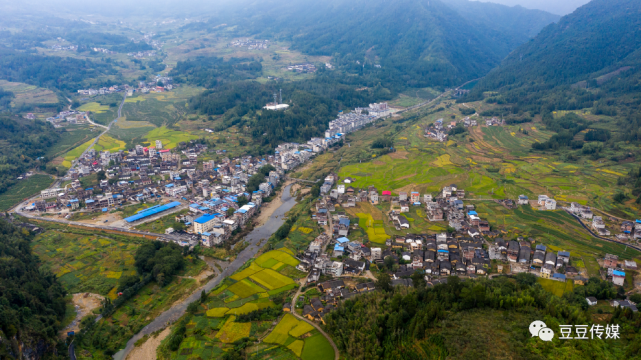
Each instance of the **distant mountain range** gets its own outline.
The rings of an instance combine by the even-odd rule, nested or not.
[[[536,10],[463,0],[450,0],[445,3],[438,0],[332,0],[319,2],[295,1],[271,1],[249,2],[241,3],[227,14],[223,14],[210,20],[208,27],[221,23],[234,23],[247,34],[291,41],[294,48],[311,55],[328,55],[344,65],[380,65],[396,76],[407,78],[406,86],[450,86],[485,75],[514,49],[534,36],[545,26],[558,20],[559,16]]]
[[[517,48],[494,70],[478,84],[481,90],[495,89],[509,90],[539,88],[543,87],[547,88],[564,85],[586,86],[591,82],[601,83],[616,76],[629,76],[635,73],[634,69],[641,65],[641,0],[594,0],[573,13],[564,17],[557,23],[551,24],[542,30],[536,37]]]

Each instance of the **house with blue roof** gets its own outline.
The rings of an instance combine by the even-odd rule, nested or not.
[[[211,230],[216,222],[217,222],[217,219],[215,215],[210,214],[206,214],[194,220],[194,231],[198,234],[202,234]]]
[[[554,273],[552,276],[553,281],[554,280],[566,282],[566,278],[565,274],[558,273]]]

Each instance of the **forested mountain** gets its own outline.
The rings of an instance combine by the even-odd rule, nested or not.
[[[353,71],[359,68],[371,68],[375,65],[382,65],[382,70],[402,80],[405,86],[415,87],[456,85],[468,80],[482,76],[498,64],[510,51],[558,17],[547,13],[519,8],[509,8],[501,5],[454,1],[449,6],[438,0],[401,0],[392,2],[380,0],[334,0],[322,2],[299,1],[288,2],[267,1],[258,3],[250,2],[240,3],[233,14],[213,18],[208,24],[195,24],[196,27],[212,27],[222,22],[229,23],[231,18],[246,34],[292,41],[292,47],[306,54],[333,56],[335,61]],[[470,6],[478,11],[466,9]]]
[[[527,85],[550,85],[571,84],[616,70],[621,67],[638,65],[641,59],[641,2],[634,0],[594,0],[573,13],[564,17],[557,23],[547,26],[534,39],[519,47],[504,60],[499,68],[489,74],[483,82],[483,86],[494,89],[504,87],[512,88]]]
[[[510,105],[514,113],[528,112],[532,115],[541,114],[547,122],[553,121],[552,111],[588,109],[592,114],[616,117],[618,123],[616,136],[612,136],[611,146],[616,141],[641,141],[641,114],[638,109],[641,104],[641,2],[633,0],[594,0],[564,17],[556,24],[549,25],[537,36],[511,53],[499,66],[480,81],[469,95],[459,101],[463,102],[483,99],[486,91],[499,91],[484,101]],[[557,149],[558,145],[550,144],[552,149]],[[570,144],[564,141],[561,146]]]
[[[97,79],[103,75],[116,75],[117,71],[110,63],[77,59],[69,57],[47,56],[24,53],[0,46],[0,79],[16,82],[22,82],[47,88],[74,92],[86,86],[95,85],[105,85],[109,83]]]
[[[561,299],[545,291],[531,274],[519,274],[514,278],[501,277],[492,280],[462,281],[457,277],[450,277],[447,282],[427,289],[422,275],[416,273],[413,277],[414,288],[399,287],[392,289],[389,285],[389,279],[378,282],[383,291],[365,294],[346,301],[326,317],[326,331],[331,335],[342,354],[349,359],[397,359],[401,360],[438,359],[538,359],[564,358],[569,359],[640,359],[641,336],[638,332],[641,325],[641,314],[617,308],[611,316],[593,315],[584,297],[592,296],[602,299],[614,297],[618,294],[612,284],[593,277],[587,286],[576,287],[574,292],[566,292]],[[620,339],[608,340],[595,338],[586,340],[559,340],[559,325],[591,325],[598,322],[604,327],[609,324],[617,324],[620,328]],[[527,329],[533,320],[543,320],[557,335],[552,342],[545,342],[531,335]]]
[[[334,119],[339,111],[348,109],[383,100],[390,100],[395,94],[394,90],[383,88],[375,76],[346,77],[331,71],[320,69],[312,80],[273,84],[263,84],[253,81],[228,83],[206,91],[190,99],[189,108],[207,115],[222,115],[223,120],[218,130],[232,126],[243,128],[248,126],[257,146],[262,146],[264,151],[272,148],[284,141],[305,141],[312,137],[321,135],[327,127],[328,122]],[[282,89],[283,102],[291,106],[285,111],[266,111],[261,108],[268,102],[273,101],[273,93]],[[198,83],[208,78],[206,71],[204,79],[196,76],[186,78],[187,82]],[[364,91],[359,91],[355,89],[362,86],[371,87]]]
[[[60,328],[60,324],[65,314],[65,291],[54,275],[44,270],[40,270],[37,256],[32,254],[29,242],[31,236],[28,230],[17,227],[0,218],[0,359],[19,359],[26,355],[33,359],[42,358],[44,354],[48,353],[50,357],[58,340],[58,332]]]

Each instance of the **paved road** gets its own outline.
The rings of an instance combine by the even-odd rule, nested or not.
[[[187,306],[191,303],[200,300],[200,295],[202,290],[209,292],[221,282],[226,277],[230,275],[244,265],[247,261],[255,256],[259,249],[258,244],[262,239],[269,238],[285,221],[285,213],[291,209],[296,203],[295,198],[290,195],[291,185],[288,185],[281,194],[282,205],[271,215],[269,219],[264,225],[254,229],[244,240],[250,243],[237,257],[234,261],[217,276],[211,280],[204,286],[197,289],[185,300],[169,309],[157,317],[137,334],[128,341],[125,348],[114,355],[114,360],[125,360],[128,354],[134,347],[135,342],[146,335],[165,328],[167,325],[176,321],[185,314]]]
[[[596,234],[587,226],[583,223],[582,219],[571,212],[568,209],[564,208],[564,209],[567,213],[571,215],[581,224],[584,229],[588,231],[591,235],[601,240],[607,241],[613,243],[621,245],[624,245],[634,249],[638,251],[641,251],[641,247],[635,245],[627,244],[617,241],[608,238],[602,237]]]
[[[76,360],[75,349],[75,345],[73,341],[73,339],[68,349],[68,352],[70,360]]]
[[[119,106],[117,114],[117,118],[110,122],[107,127],[99,124],[95,124],[94,122],[89,119],[88,114],[86,117],[88,121],[98,126],[105,128],[105,130],[96,137],[93,141],[90,146],[87,147],[79,157],[80,158],[86,154],[96,144],[100,138],[102,136],[108,132],[114,124],[118,121],[121,116],[121,111],[124,105],[126,98],[126,92],[124,92],[122,101]],[[75,168],[79,162],[75,161],[70,168]]]
[[[159,234],[148,232],[117,227],[110,226],[96,225],[66,220],[59,219],[55,219],[44,217],[37,216],[33,214],[23,212],[19,209],[13,211],[22,216],[30,219],[53,222],[67,225],[71,225],[83,227],[92,229],[116,231],[133,234],[142,235],[159,238],[160,240],[171,241],[176,241],[183,240],[180,236],[172,234]]]

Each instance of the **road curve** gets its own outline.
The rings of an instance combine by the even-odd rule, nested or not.
[[[318,330],[329,342],[333,348],[335,353],[335,360],[339,360],[340,353],[336,345],[331,337],[326,333],[323,330],[319,325],[297,314],[295,310],[295,306],[296,300],[299,296],[301,292],[299,287],[298,291],[292,299],[291,310],[291,314],[297,318],[308,323]],[[307,281],[307,277],[305,277],[304,282],[305,284]]]

